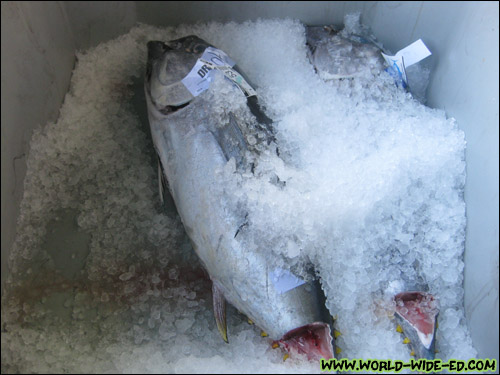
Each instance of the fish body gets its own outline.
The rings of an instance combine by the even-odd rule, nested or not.
[[[241,238],[251,230],[246,223],[248,213],[242,208],[234,208],[224,200],[219,171],[234,159],[235,173],[252,173],[252,163],[264,149],[273,150],[273,137],[270,119],[264,114],[254,96],[246,98],[242,91],[234,90],[234,83],[225,79],[217,79],[218,90],[214,92],[210,89],[195,97],[180,82],[191,70],[202,54],[210,45],[196,36],[189,36],[165,43],[154,41],[148,43],[148,58],[145,88],[152,139],[160,161],[162,170],[177,209],[194,249],[208,272],[213,283],[214,310],[218,327],[223,337],[227,341],[224,300],[228,301],[249,318],[288,351],[305,354],[310,359],[333,358],[333,349],[326,309],[319,284],[311,281],[285,292],[278,290],[270,279],[270,257],[272,252],[253,252],[248,250]],[[239,96],[245,104],[235,111],[223,107],[229,96]],[[260,142],[247,142],[249,134]],[[304,350],[304,342],[313,342],[312,346]],[[214,71],[214,75],[222,73]]]
[[[368,30],[362,30],[364,36],[354,34],[345,29],[339,32],[328,26],[306,27],[306,36],[310,61],[320,78],[325,80],[353,78],[368,73],[375,73],[384,70],[384,62],[381,55],[382,47]],[[424,291],[428,289],[427,285],[413,286],[405,280],[399,280],[405,286],[392,295],[395,307],[393,311],[401,331],[405,336],[404,342],[409,344],[415,357],[419,359],[434,359],[435,353],[435,336],[439,311],[438,302],[433,295]]]

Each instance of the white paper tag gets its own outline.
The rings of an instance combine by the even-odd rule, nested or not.
[[[403,87],[406,87],[407,83],[406,71],[405,70],[404,58],[396,56],[389,56],[383,53],[381,53],[384,58],[388,64],[390,69],[388,72],[396,79],[400,79],[403,83]]]
[[[212,68],[206,66],[203,62],[198,59],[196,63],[192,69],[185,78],[184,77],[181,81],[190,92],[195,97],[199,95],[209,87],[213,77],[209,74]]]
[[[225,65],[221,65],[217,66],[205,60],[200,59],[205,65],[213,69],[216,69],[220,71],[229,79],[238,86],[246,96],[252,96],[257,95],[255,91],[238,72],[234,70],[229,66]]]
[[[408,67],[418,62],[431,55],[431,53],[421,39],[420,39],[401,50],[396,53],[396,56],[403,56],[404,58],[405,66]]]
[[[270,271],[268,275],[278,293],[281,294],[293,289],[301,285],[305,284],[305,281],[297,277],[288,271],[278,268],[277,267],[274,271]]]
[[[393,56],[389,56],[383,53],[382,55],[386,61],[395,73],[399,75],[405,84],[407,84],[407,80],[405,68],[407,68],[412,65],[431,55],[431,53],[425,45],[421,39],[420,39],[399,51]]]
[[[222,51],[212,47],[208,47],[204,52],[200,59],[198,59],[195,65],[185,78],[181,82],[183,83],[193,96],[197,96],[208,89],[213,78],[212,70],[216,69],[220,71],[229,79],[233,82],[248,96],[256,95],[255,91],[244,79],[239,73],[231,68],[236,64],[229,56]]]
[[[207,61],[213,64],[218,66],[222,66],[226,65],[230,67],[234,67],[235,63],[226,53],[218,49],[211,47],[207,47],[202,55],[200,59]]]

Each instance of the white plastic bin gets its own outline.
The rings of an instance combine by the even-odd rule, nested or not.
[[[473,341],[480,358],[499,358],[498,258],[499,176],[499,104],[499,2],[195,2],[142,2],[2,2],[2,125],[1,129],[2,175],[2,287],[8,270],[7,260],[15,235],[15,225],[23,190],[23,179],[26,171],[25,158],[32,130],[35,126],[55,120],[68,87],[75,60],[75,50],[88,48],[127,32],[135,22],[157,25],[172,25],[210,20],[237,22],[257,18],[296,18],[309,25],[341,24],[345,13],[360,11],[364,23],[371,27],[377,37],[390,50],[397,51],[419,38],[423,39],[433,54],[427,105],[445,110],[448,116],[455,117],[466,135],[467,178],[465,196],[467,207],[467,223],[465,265],[465,309]]]

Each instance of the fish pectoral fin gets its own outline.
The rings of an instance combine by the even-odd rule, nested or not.
[[[236,117],[232,112],[229,112],[229,121],[222,126],[217,128],[212,134],[217,142],[227,161],[234,157],[236,166],[238,168],[244,167],[246,164],[245,154],[248,149],[248,146],[245,137]]]
[[[228,343],[227,333],[226,318],[226,303],[225,298],[220,288],[215,281],[212,284],[213,304],[215,320],[216,320],[217,327],[224,341]]]

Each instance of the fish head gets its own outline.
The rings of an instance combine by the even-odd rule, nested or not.
[[[308,27],[306,34],[307,44],[309,48],[309,58],[315,69],[322,79],[326,81],[334,79],[340,79],[353,78],[371,72],[378,72],[383,69],[384,63],[379,48],[370,43],[363,43],[348,39],[328,28],[312,27]]]
[[[193,96],[181,81],[186,77],[209,44],[196,36],[191,35],[182,38],[167,42],[157,41],[149,41],[147,45],[147,69],[145,79],[145,84],[146,94],[156,109],[165,114],[175,111],[178,107],[186,105],[193,99]]]

